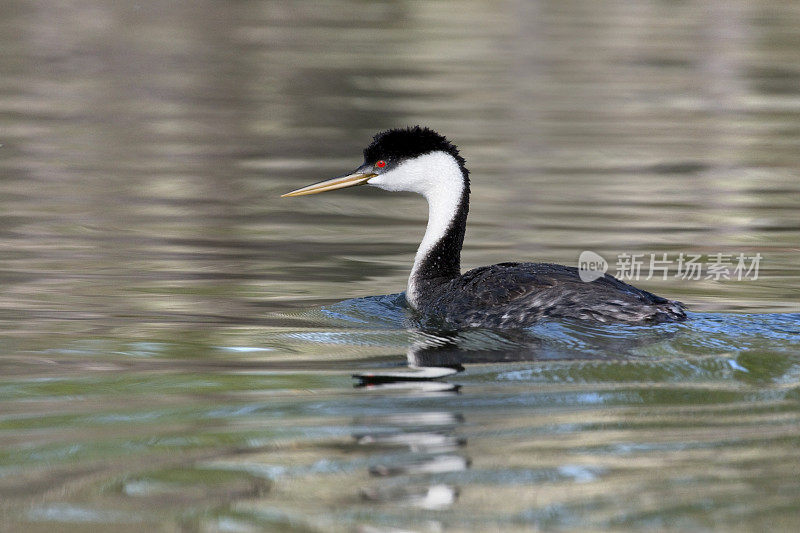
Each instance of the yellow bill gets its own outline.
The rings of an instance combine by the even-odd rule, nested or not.
[[[371,178],[377,176],[377,174],[369,173],[356,172],[351,174],[323,181],[309,185],[282,195],[281,197],[289,197],[315,194],[338,189],[361,185],[365,184]]]

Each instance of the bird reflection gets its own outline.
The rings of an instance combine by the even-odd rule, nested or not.
[[[361,488],[360,495],[366,501],[377,503],[393,503],[428,509],[445,509],[455,502],[459,493],[458,487],[444,481],[441,476],[468,469],[472,461],[462,453],[468,441],[457,434],[457,429],[465,422],[462,415],[445,411],[423,411],[360,419],[354,422],[361,427],[369,427],[367,431],[356,432],[352,435],[358,445],[368,447],[375,459],[368,468],[370,475],[378,479],[377,483]]]
[[[677,330],[664,329],[634,330],[618,330],[573,324],[554,323],[544,326],[539,331],[521,330],[497,330],[479,329],[448,331],[419,329],[412,330],[412,341],[407,351],[407,369],[358,373],[353,376],[359,380],[358,386],[374,387],[380,385],[387,387],[403,387],[403,382],[443,380],[463,371],[466,364],[479,364],[528,361],[627,359],[642,357],[641,349],[670,339],[677,334]],[[428,387],[432,391],[438,387]]]
[[[407,368],[355,373],[356,386],[372,393],[398,394],[402,397],[425,398],[460,394],[460,385],[451,381],[470,364],[532,361],[611,359],[641,357],[641,348],[666,340],[675,334],[674,330],[650,329],[646,331],[615,330],[560,323],[542,326],[539,330],[500,331],[481,329],[448,331],[419,328],[411,330],[412,341],[407,351]],[[461,414],[444,411],[417,411],[370,418],[359,419],[354,422],[359,430],[352,433],[357,445],[368,447],[376,459],[367,469],[376,482],[360,490],[363,501],[378,503],[389,503],[434,510],[445,509],[454,504],[459,495],[459,488],[452,482],[455,473],[468,469],[472,461],[465,455],[467,440],[457,432],[465,420]]]
[[[367,448],[375,459],[367,469],[376,482],[361,488],[360,495],[365,502],[399,504],[423,509],[436,510],[449,508],[458,498],[459,488],[443,480],[443,476],[467,469],[472,461],[462,453],[468,442],[456,432],[464,422],[464,417],[459,413],[435,410],[427,411],[414,410],[375,417],[364,417],[354,420],[354,426],[360,429],[352,433],[356,444]],[[463,370],[463,366],[420,367],[410,364],[408,370],[357,374],[360,387],[371,393],[398,394],[405,398],[422,398],[459,394],[459,386],[443,380]]]

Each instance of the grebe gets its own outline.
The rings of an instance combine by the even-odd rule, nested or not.
[[[429,214],[426,231],[415,257],[406,292],[407,303],[423,317],[439,320],[456,327],[518,328],[528,326],[544,318],[566,318],[602,322],[655,323],[685,320],[686,316],[683,304],[665,299],[627,284],[607,274],[589,282],[581,281],[577,268],[547,263],[509,262],[476,268],[460,274],[460,258],[469,206],[469,172],[456,146],[431,129],[417,126],[378,133],[364,152],[364,163],[350,174],[313,184],[282,195],[286,197],[314,194],[337,189],[366,184],[390,191],[418,192],[428,200]]]

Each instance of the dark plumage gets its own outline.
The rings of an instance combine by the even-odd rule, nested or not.
[[[520,328],[546,318],[565,318],[603,322],[656,323],[685,320],[686,315],[682,304],[636,288],[609,275],[605,275],[591,282],[585,282],[580,279],[577,268],[554,264],[508,262],[473,269],[460,276],[427,278],[418,282],[425,296],[417,312],[427,317],[440,318],[449,324],[458,327]]]

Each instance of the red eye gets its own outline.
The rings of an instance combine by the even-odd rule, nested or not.
[[[381,168],[385,167],[386,166],[386,162],[383,160],[379,160],[375,165],[376,167]]]

